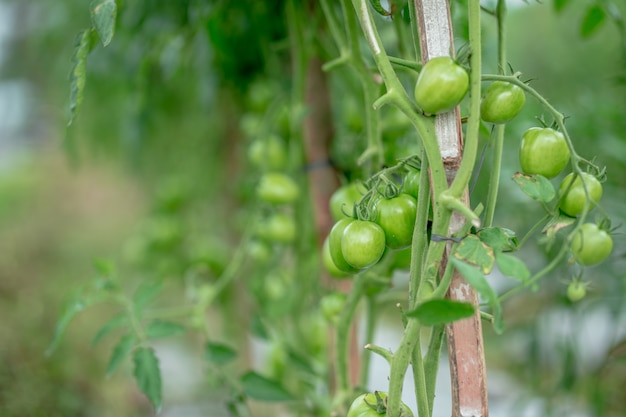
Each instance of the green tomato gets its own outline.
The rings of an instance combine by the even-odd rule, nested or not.
[[[320,301],[320,308],[324,317],[328,322],[332,324],[336,324],[342,312],[346,302],[347,298],[347,294],[338,291],[334,291],[324,296]]]
[[[349,264],[344,257],[342,250],[342,240],[345,229],[354,221],[354,219],[345,217],[335,223],[330,232],[328,238],[328,249],[334,264],[339,270],[349,274],[356,272],[356,269]]]
[[[334,220],[337,221],[343,218],[354,216],[354,204],[360,200],[362,196],[359,190],[360,188],[358,183],[349,183],[337,189],[330,198],[329,203],[331,214]]]
[[[411,243],[416,219],[417,204],[415,198],[406,193],[402,193],[397,196],[390,199],[383,198],[377,202],[376,206],[377,214],[376,221],[383,229],[385,236],[386,245],[392,249],[399,249],[408,247]]]
[[[449,111],[459,104],[468,91],[469,81],[468,73],[450,57],[446,56],[442,56],[431,59],[422,67],[416,83],[414,92],[416,102],[421,109],[426,113],[431,114],[437,114]]]
[[[345,261],[354,268],[359,269],[367,268],[375,264],[382,256],[385,250],[385,232],[379,225],[373,222],[364,220],[352,220],[345,228],[341,237],[341,252]]]
[[[281,243],[290,243],[294,241],[296,236],[296,227],[294,218],[284,213],[274,213],[260,222],[256,229],[256,236],[267,241]]]
[[[417,199],[418,197],[420,178],[421,175],[420,170],[410,168],[404,177],[402,189],[402,192],[410,195]]]
[[[345,278],[350,276],[349,272],[344,271],[338,267],[332,257],[330,249],[330,234],[324,241],[322,248],[322,261],[324,268],[332,277],[339,278]]]
[[[372,393],[363,394],[357,397],[352,403],[347,413],[347,417],[377,417],[386,415],[386,403],[387,393],[376,391]],[[409,407],[405,404],[401,403],[400,417],[413,417],[413,413]]]
[[[568,285],[566,292],[568,299],[572,302],[576,302],[582,300],[586,296],[586,292],[587,286],[585,283],[578,281],[571,281]]]
[[[292,178],[285,174],[277,172],[270,172],[262,175],[256,190],[258,198],[265,202],[276,205],[293,203],[299,196],[299,188],[295,181]]]
[[[272,254],[272,250],[270,246],[265,242],[261,240],[257,239],[253,239],[248,243],[247,252],[251,258],[259,263],[263,264],[267,263],[270,259]]]
[[[559,188],[559,195],[561,199],[560,204],[560,209],[566,214],[570,216],[575,217],[581,213],[587,204],[590,204],[592,209],[600,200],[603,193],[603,189],[601,184],[596,177],[588,173],[584,173],[574,179],[574,173],[570,173],[562,181]],[[591,200],[588,202],[583,183],[584,182]]]
[[[481,117],[484,121],[496,124],[506,123],[515,117],[522,109],[525,103],[525,96],[524,91],[520,87],[510,83],[501,81],[495,81],[487,88],[482,98],[480,110]]]
[[[550,128],[542,128],[534,127],[529,129],[523,134],[520,149],[519,155],[522,171],[527,174],[536,174],[541,175],[547,178],[552,178],[558,175],[564,168],[570,160],[570,152],[563,134]]]
[[[613,247],[613,241],[611,237],[605,230],[601,230],[595,223],[584,223],[573,237],[570,248],[575,260],[581,265],[586,266],[596,265],[602,262],[611,254]]]
[[[249,146],[247,155],[249,160],[253,165],[262,170],[275,171],[284,170],[287,166],[287,162],[288,160],[286,147],[281,138],[276,135],[270,135],[264,138],[254,140]]]

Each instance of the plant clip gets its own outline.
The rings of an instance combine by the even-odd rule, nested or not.
[[[456,243],[460,243],[462,240],[462,238],[454,237],[449,237],[436,234],[432,234],[431,237],[431,241],[436,242],[448,241],[452,241]]]
[[[313,161],[308,163],[303,166],[303,171],[308,172],[312,171],[329,167],[334,167],[335,165],[330,157],[329,158],[321,159],[322,160]]]

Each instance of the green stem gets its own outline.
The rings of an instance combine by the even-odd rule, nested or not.
[[[413,350],[411,362],[412,368],[414,375],[415,392],[418,405],[418,416],[431,416],[428,394],[428,381],[434,379],[431,374],[426,374],[422,353],[420,332],[421,334],[421,326],[418,326],[418,330],[417,341]]]
[[[377,321],[378,311],[376,298],[373,296],[368,296],[366,299],[366,309],[365,326],[366,326],[364,334],[366,343],[371,343],[374,338]],[[371,349],[367,349],[363,354],[360,364],[359,381],[359,386],[366,388],[369,377]]]
[[[349,361],[350,355],[349,348],[349,344],[353,319],[360,300],[363,294],[365,277],[361,274],[355,276],[353,289],[349,294],[346,303],[337,323],[336,330],[336,369],[335,367],[337,385],[339,393],[343,393],[348,392],[350,388],[349,374]]]
[[[423,362],[424,364],[424,372],[427,376],[426,383],[426,389],[428,400],[429,412],[428,416],[432,415],[435,393],[436,383],[441,353],[445,331],[445,326],[437,326],[432,328],[427,352]]]

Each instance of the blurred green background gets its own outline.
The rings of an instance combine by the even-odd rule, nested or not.
[[[269,70],[286,75],[272,84],[269,96],[289,94],[289,66],[285,64],[285,23],[276,17],[282,2],[172,1],[150,0],[124,3],[115,38],[108,48],[97,47],[89,58],[85,99],[77,121],[67,130],[70,61],[76,33],[91,24],[86,2],[75,0],[4,1],[0,2],[0,318],[0,416],[149,416],[149,408],[126,371],[104,378],[110,342],[93,347],[89,344],[107,306],[80,315],[72,324],[54,355],[45,357],[62,304],[93,275],[92,260],[105,257],[128,266],[128,280],[140,280],[148,238],[161,243],[159,255],[149,259],[151,272],[179,275],[178,257],[200,252],[217,271],[224,267],[242,231],[246,216],[236,211],[246,203],[252,179],[246,175],[244,111],[254,105],[251,86]],[[492,416],[620,416],[626,414],[626,319],[624,297],[626,293],[625,241],[622,228],[614,235],[615,247],[609,262],[585,272],[592,285],[587,298],[574,305],[564,296],[569,275],[565,266],[543,281],[539,292],[524,292],[505,304],[506,334],[497,337],[486,327],[486,350],[491,379]],[[579,153],[608,168],[602,205],[618,226],[626,221],[626,102],[624,29],[608,19],[589,39],[580,37],[580,25],[589,1],[571,3],[557,15],[551,2],[511,5],[508,48],[510,65],[570,118],[566,122]],[[526,199],[509,178],[518,169],[517,150],[523,130],[536,125],[541,108],[530,99],[522,114],[508,127],[501,195],[495,223],[524,234],[540,214],[540,208]],[[493,71],[495,26],[485,17],[485,69]],[[550,253],[540,245],[522,252],[533,271],[545,263]],[[164,215],[163,204],[180,205],[173,216]],[[333,91],[334,104],[342,101],[343,90]],[[479,185],[473,197],[480,198],[486,191]],[[508,283],[497,280],[493,283],[503,289]]]

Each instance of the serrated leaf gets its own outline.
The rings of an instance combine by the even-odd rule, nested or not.
[[[154,282],[143,282],[135,292],[133,296],[133,305],[136,311],[141,311],[145,306],[156,298],[162,289],[163,286],[161,281]]]
[[[161,338],[168,337],[185,332],[186,328],[179,324],[167,321],[158,320],[154,320],[148,324],[146,329],[146,333],[149,338]]]
[[[91,19],[94,26],[104,47],[106,47],[111,41],[114,35],[117,12],[117,6],[115,0],[93,0],[90,4],[90,9]]]
[[[581,29],[580,33],[583,38],[587,38],[600,28],[606,17],[606,14],[604,10],[601,6],[596,4],[588,8],[584,17],[581,25]]]
[[[575,223],[576,219],[562,214],[560,214],[556,217],[553,217],[546,225],[543,229],[542,232],[546,234],[548,238],[553,239],[556,235],[556,233],[560,230],[569,226]]]
[[[46,356],[50,356],[58,346],[67,328],[75,316],[89,305],[89,301],[76,297],[67,304],[64,309],[56,324],[52,342],[45,352]]]
[[[74,52],[71,60],[70,81],[70,117],[67,125],[71,125],[79,110],[83,100],[83,95],[86,82],[86,63],[87,57],[92,49],[92,45],[93,31],[91,29],[82,31],[77,35],[74,47]]]
[[[251,371],[244,374],[241,378],[244,393],[249,397],[260,401],[271,402],[289,401],[295,398],[288,392],[276,381],[267,378],[253,371]]]
[[[524,193],[536,201],[547,203],[553,200],[556,195],[554,187],[548,179],[540,175],[527,175],[519,172],[513,175],[513,179]]]
[[[133,355],[134,369],[134,376],[139,388],[147,397],[155,408],[157,412],[160,410],[162,402],[162,386],[161,377],[158,360],[152,348],[141,347],[135,350]]]
[[[205,360],[213,364],[220,365],[224,365],[230,362],[236,358],[237,353],[234,349],[227,345],[220,343],[207,343],[205,350]]]
[[[128,317],[124,314],[118,314],[111,319],[102,326],[91,341],[92,346],[96,345],[106,336],[112,331],[125,325],[128,323]]]
[[[110,376],[128,356],[132,350],[135,344],[135,337],[129,334],[125,334],[127,335],[122,336],[112,351],[107,368],[106,375]]]
[[[554,0],[554,9],[557,13],[562,11],[566,5],[571,1],[568,0]]]
[[[467,235],[458,245],[454,253],[454,257],[464,261],[479,268],[484,274],[488,274],[492,270],[495,260],[494,251],[491,247],[484,243],[475,235]]]
[[[512,255],[503,253],[496,253],[496,263],[501,273],[507,276],[515,278],[523,282],[527,282],[530,277],[530,272],[528,268],[524,262],[518,258]]]
[[[465,318],[470,317],[474,314],[475,310],[474,306],[470,303],[461,302],[443,299],[427,301],[421,304],[415,309],[406,313],[408,317],[417,318],[423,325],[430,326],[435,326],[450,323]]]
[[[493,248],[494,252],[501,252],[507,250],[514,250],[519,245],[514,231],[505,228],[495,227],[490,227],[480,230],[477,235],[481,241]]]
[[[453,258],[450,259],[454,266],[463,276],[466,280],[482,297],[486,301],[490,307],[494,320],[493,326],[496,333],[501,334],[504,328],[504,324],[502,318],[502,308],[497,295],[485,278],[484,274],[476,267],[460,260]]]

